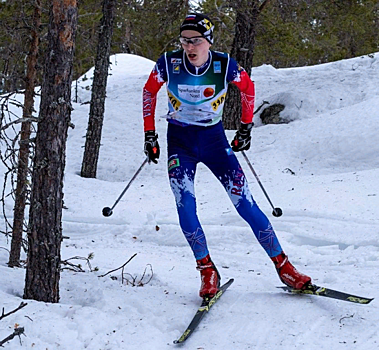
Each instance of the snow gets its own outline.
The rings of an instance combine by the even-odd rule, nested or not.
[[[248,178],[252,195],[270,219],[282,245],[294,265],[301,271],[310,275],[316,284],[376,299],[368,306],[319,297],[291,295],[275,287],[282,285],[273,266],[247,225],[238,215],[220,184],[204,166],[199,165],[196,181],[198,210],[213,259],[218,266],[224,282],[232,276],[236,280],[181,349],[294,349],[373,350],[379,348],[378,276],[379,264],[379,53],[311,67],[279,69],[266,65],[254,68],[251,76],[256,84],[256,108],[264,101],[285,103],[283,114],[292,123],[264,126],[256,114],[251,148],[247,153],[274,205],[283,208],[283,217],[272,217],[272,209],[242,157],[238,156]],[[11,340],[4,347],[8,349],[175,349],[173,342],[185,329],[200,303],[198,292],[200,282],[193,255],[179,227],[173,194],[170,190],[166,172],[166,120],[158,117],[166,113],[166,98],[164,89],[159,93],[156,124],[162,152],[158,165],[146,165],[109,217],[102,217],[102,208],[113,204],[144,160],[141,106],[142,88],[155,62],[134,55],[120,54],[113,56],[108,86],[102,142],[97,179],[84,179],[79,176],[82,160],[89,109],[90,89],[92,70],[78,81],[78,103],[74,103],[72,118],[75,128],[69,130],[64,191],[63,235],[69,237],[62,243],[62,259],[95,253],[90,265],[100,270],[91,272],[85,261],[79,260],[85,272],[62,271],[60,286],[61,303],[52,304],[27,300],[28,306],[0,320],[0,341],[11,334],[16,323],[25,328],[25,336]],[[16,308],[22,301],[25,268],[7,268],[9,241],[0,234],[0,305],[6,313]],[[123,264],[137,254],[124,268],[125,278],[138,282],[143,277],[143,286],[133,286],[121,280],[121,269],[104,277],[98,277]],[[6,215],[12,219],[13,204],[8,197]],[[235,133],[227,130],[230,141]]]

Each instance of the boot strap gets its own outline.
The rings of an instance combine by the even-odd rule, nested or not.
[[[283,260],[284,261],[278,262],[280,261],[275,259],[275,258],[273,259],[275,264],[275,266],[278,270],[282,268],[288,261],[288,257],[286,254]]]
[[[213,268],[214,266],[212,262],[208,262],[208,263],[201,265],[199,265],[195,268],[199,271],[209,268]]]

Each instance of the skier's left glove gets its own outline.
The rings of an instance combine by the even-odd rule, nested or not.
[[[148,158],[149,164],[152,160],[156,165],[158,163],[157,159],[159,158],[160,154],[160,149],[158,141],[158,134],[153,130],[151,131],[146,131],[145,134],[144,152]]]
[[[236,133],[234,138],[231,143],[232,149],[235,152],[244,151],[242,150],[247,150],[250,148],[251,140],[251,130],[254,124],[252,123],[245,124],[241,123],[239,130]]]

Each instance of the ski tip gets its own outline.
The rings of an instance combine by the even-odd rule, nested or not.
[[[230,278],[225,284],[229,285],[233,283],[234,282],[234,278]]]
[[[356,298],[352,297],[353,299],[354,300],[350,300],[348,297],[348,301],[350,301],[360,304],[364,304],[366,305],[371,303],[375,298],[364,298],[358,297],[360,298],[354,297]]]
[[[178,345],[183,345],[183,344],[187,338],[190,336],[187,334],[185,335],[184,333],[179,339],[175,339],[173,342],[173,344]]]
[[[293,294],[306,294],[311,295],[322,296],[331,298],[339,300],[362,304],[366,305],[370,303],[375,298],[369,298],[358,296],[335,290],[324,287],[321,287],[313,284],[309,284],[306,289],[294,289],[288,286],[284,286],[276,287]]]
[[[180,344],[184,343],[182,342],[184,341],[180,339],[180,338],[175,340],[174,339],[173,344],[177,345]]]

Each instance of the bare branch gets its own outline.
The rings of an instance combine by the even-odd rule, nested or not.
[[[152,280],[153,276],[153,271],[152,266],[153,265],[149,264],[145,267],[145,269],[139,281],[137,281],[137,278],[138,276],[133,277],[130,273],[126,273],[126,275],[130,276],[131,280],[124,278],[124,273],[122,269],[122,283],[123,285],[125,279],[126,281],[126,282],[134,287],[135,286],[141,287],[148,283]],[[146,282],[144,282],[144,280],[148,267],[150,267],[150,276]]]
[[[0,249],[4,249],[5,250],[9,253],[11,252],[6,248],[2,247],[0,247]]]
[[[19,336],[19,338],[21,334],[24,334],[24,327],[16,327],[13,333],[1,341],[0,342],[0,346],[1,346],[10,340],[12,340],[14,337]],[[20,341],[21,343],[21,339],[20,337]]]
[[[21,309],[27,305],[27,303],[23,302],[21,302],[19,306],[15,309],[5,314],[4,311],[4,307],[2,310],[2,315],[0,316],[0,320],[16,312]]]
[[[107,275],[120,269],[123,269],[125,265],[127,265],[137,254],[136,252],[130,259],[121,266],[120,267],[110,271],[105,274],[97,276],[100,277],[105,277]]]
[[[153,277],[153,272],[152,265],[150,264],[148,264],[145,269],[143,274],[138,284],[138,286],[142,286],[149,283],[152,279]],[[150,278],[145,282],[143,281],[144,277],[145,277],[146,273],[148,267],[150,267],[150,273],[151,271]]]
[[[269,104],[269,102],[267,101],[263,101],[261,105],[254,111],[254,116],[265,104]]]
[[[90,261],[93,257],[94,256],[93,253],[90,253],[87,258],[83,257],[77,256],[61,261],[61,265],[69,266],[61,268],[62,272],[64,270],[69,270],[77,272],[85,272],[84,268],[83,270],[81,264],[75,264],[68,261],[73,260],[85,260],[91,272],[93,271],[97,271],[98,270],[97,268],[93,269],[92,268]]]
[[[2,131],[6,129],[12,125],[15,124],[17,124],[25,122],[38,122],[38,118],[34,117],[29,117],[27,118],[20,118],[2,126],[0,130]]]

